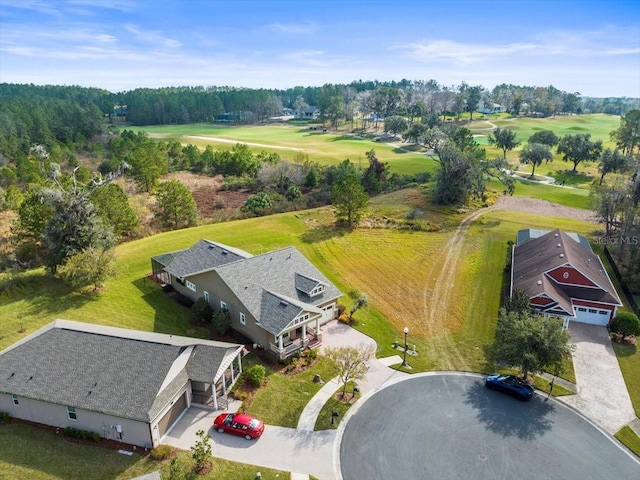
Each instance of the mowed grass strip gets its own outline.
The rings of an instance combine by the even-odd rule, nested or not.
[[[617,432],[614,436],[622,443],[631,451],[637,456],[640,457],[640,438],[630,426],[625,426]]]
[[[438,163],[422,152],[414,152],[404,148],[401,141],[395,142],[397,146],[373,141],[345,131],[335,131],[328,128],[326,133],[321,130],[310,130],[306,127],[283,125],[242,126],[222,127],[203,124],[188,125],[131,127],[135,131],[145,131],[151,136],[165,140],[175,140],[185,144],[191,143],[203,149],[208,145],[224,150],[232,148],[235,143],[246,143],[253,152],[265,151],[278,154],[281,158],[292,161],[301,156],[322,165],[335,165],[348,158],[358,167],[367,168],[369,163],[365,153],[373,148],[379,160],[388,163],[392,172],[400,174],[413,174],[425,172],[436,172]]]
[[[640,418],[640,353],[638,353],[637,346],[631,345],[624,345],[614,342],[612,344],[620,366],[636,415]]]
[[[112,479],[125,480],[158,470],[162,471],[162,478],[169,478],[170,459],[162,461],[154,461],[136,454],[129,456],[120,454],[116,451],[96,446],[73,443],[64,439],[61,434],[20,423],[0,425],[0,478],[9,480],[44,480],[77,479],[107,480]],[[212,470],[206,475],[197,477],[206,480],[218,479],[233,480],[254,480],[259,470],[264,480],[289,479],[291,474],[282,471],[219,459],[211,458]],[[178,452],[178,457],[187,470],[193,467],[190,451]]]

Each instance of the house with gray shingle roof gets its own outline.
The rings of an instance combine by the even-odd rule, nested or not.
[[[206,240],[201,240],[192,247],[177,255],[162,268],[174,289],[194,301],[202,297],[216,309],[223,309],[229,312],[233,328],[278,358],[285,358],[302,349],[318,346],[321,342],[321,326],[337,316],[337,300],[342,294],[323,274],[293,246],[255,256],[238,249]]]
[[[218,410],[218,403],[241,373],[241,355],[243,345],[61,320],[56,320],[0,352],[0,411],[8,412],[12,417],[61,428],[69,427],[96,432],[102,437],[144,447],[152,447],[158,444],[173,425],[192,404]]]
[[[518,231],[517,242],[512,251],[512,265],[511,296],[516,288],[529,294],[531,307],[541,314],[561,317],[567,322],[572,321],[607,326],[622,303],[599,257],[593,252],[587,239],[583,236],[558,230],[551,231],[529,229]]]

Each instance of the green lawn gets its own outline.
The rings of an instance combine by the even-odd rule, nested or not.
[[[590,204],[589,194],[589,190],[580,188],[572,188],[533,183],[517,179],[514,195],[517,196],[543,199],[555,203],[576,208],[588,209]],[[492,180],[488,182],[488,187],[498,191],[504,191],[504,186],[496,180]]]
[[[348,158],[358,167],[367,168],[369,163],[365,153],[374,148],[378,159],[389,164],[391,172],[401,174],[412,174],[424,172],[435,172],[438,164],[423,153],[408,151],[399,144],[399,148],[341,131],[335,132],[329,128],[325,134],[321,131],[312,131],[306,126],[294,126],[283,124],[274,124],[258,126],[223,126],[203,124],[133,127],[135,131],[146,131],[149,135],[166,140],[176,140],[185,144],[190,143],[203,148],[210,144],[217,149],[230,149],[234,144],[227,141],[242,143],[255,143],[263,146],[249,146],[254,151],[275,152],[285,159],[293,160],[300,156],[324,165],[339,163]]]
[[[503,129],[509,129],[515,131],[518,139],[524,144],[535,132],[543,130],[551,130],[559,137],[578,134],[591,134],[591,140],[602,140],[604,148],[615,148],[615,143],[610,140],[609,133],[620,126],[620,116],[601,114],[583,115],[557,116],[552,118],[504,117],[496,119],[489,119],[490,122]],[[473,122],[469,127],[475,134],[485,134],[491,126],[484,121]]]
[[[298,423],[299,417],[307,403],[322,386],[322,384],[313,382],[313,378],[317,374],[326,381],[334,377],[335,373],[331,364],[326,357],[318,357],[317,363],[303,372],[293,375],[287,375],[283,373],[273,373],[269,375],[266,386],[258,389],[246,412],[259,418],[268,424],[295,428]]]
[[[71,443],[55,432],[19,423],[0,425],[0,478],[9,480],[39,480],[84,479],[100,480],[117,479],[125,480],[160,469],[164,478],[169,479],[169,460],[157,462],[137,454],[130,456],[120,454],[116,451],[95,446]],[[254,480],[257,471],[261,471],[263,479],[275,480],[290,479],[290,473],[212,458],[213,469],[208,475],[200,477],[204,480],[222,479],[229,480]],[[190,453],[185,451],[177,454],[184,465],[191,467],[192,463]]]
[[[640,354],[636,346],[630,345],[624,345],[613,342],[613,347],[617,357],[636,415],[640,418]]]
[[[629,426],[625,426],[615,434],[615,437],[637,456],[640,457],[640,438]]]
[[[348,410],[353,404],[354,400],[351,398],[355,384],[352,380],[347,383],[347,391],[346,389],[348,403],[339,400],[333,396],[325,403],[318,415],[314,428],[315,431],[331,429],[337,429]],[[357,392],[355,394],[355,402],[359,399],[361,393]],[[343,387],[341,385],[337,391],[341,392]],[[332,416],[333,412],[337,413],[337,416]]]

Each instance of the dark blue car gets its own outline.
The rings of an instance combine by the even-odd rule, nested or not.
[[[505,393],[514,397],[522,401],[528,400],[532,398],[534,392],[534,388],[520,378],[513,375],[507,375],[493,374],[486,377],[485,384],[487,388]]]

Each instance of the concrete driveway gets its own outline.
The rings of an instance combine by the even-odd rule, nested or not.
[[[578,391],[577,395],[562,397],[563,401],[577,409],[607,431],[613,434],[636,417],[621,371],[606,328],[598,326],[576,323],[571,323],[569,329],[571,336],[571,341],[576,347],[573,357]]]
[[[241,437],[228,434],[220,434],[212,428],[213,421],[217,413],[196,407],[191,407],[163,440],[162,442],[188,451],[197,440],[196,431],[203,429],[212,436],[212,455],[216,457],[248,464],[256,465],[256,472],[260,470],[260,466],[292,472],[311,474],[320,479],[332,479],[334,470],[333,461],[333,444],[336,437],[336,430],[315,432],[267,425],[262,436],[258,440],[248,441]]]
[[[545,402],[543,395],[535,395],[530,402],[521,402],[501,393],[485,389],[480,375],[452,373],[448,374],[418,374],[387,385],[363,398],[349,410],[339,428],[335,454],[339,459],[336,477],[346,480],[379,479],[422,479],[455,480],[470,478],[493,480],[560,478],[564,480],[603,479],[608,478],[631,480],[640,479],[640,463],[611,437],[574,410],[553,399]]]
[[[323,343],[320,349],[321,353],[324,353],[325,349],[331,347],[340,347],[351,346],[361,348],[372,348],[374,352],[377,346],[375,340],[347,325],[334,320],[323,326]],[[388,368],[386,364],[378,359],[372,358],[369,362],[369,370],[365,378],[359,381],[358,385],[363,395],[377,388],[384,383],[400,378],[406,377],[410,374]]]

